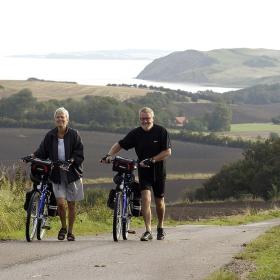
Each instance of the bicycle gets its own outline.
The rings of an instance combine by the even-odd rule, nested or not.
[[[115,193],[113,198],[114,200],[112,207],[114,211],[113,212],[113,240],[116,242],[120,241],[121,233],[123,240],[128,240],[128,233],[134,233],[134,231],[130,231],[130,225],[132,217],[141,215],[141,208],[140,199],[136,199],[135,194],[135,178],[134,171],[137,169],[138,165],[137,161],[130,159],[124,158],[117,155],[112,161],[112,170],[118,173],[113,178],[114,183],[116,184],[116,188],[114,190]]]
[[[45,231],[50,229],[50,226],[48,225],[49,217],[49,212],[51,209],[50,204],[51,188],[51,184],[49,180],[49,177],[54,167],[58,167],[63,170],[68,171],[70,166],[70,163],[66,161],[58,161],[54,162],[50,160],[44,160],[29,156],[21,158],[24,163],[31,163],[31,171],[30,175],[31,179],[34,183],[35,188],[33,189],[31,197],[27,208],[27,212],[25,233],[26,241],[31,242],[34,238],[36,234],[37,240],[42,240],[45,234]]]

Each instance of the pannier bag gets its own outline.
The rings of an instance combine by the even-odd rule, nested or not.
[[[138,217],[142,215],[141,210],[141,194],[140,187],[138,182],[132,182],[130,186],[132,191],[131,194],[131,198],[130,203],[131,201],[131,207],[132,215],[136,217]]]
[[[109,193],[108,199],[107,201],[107,205],[110,209],[114,209],[115,199],[116,190],[115,189],[111,189]]]
[[[55,196],[53,191],[52,186],[53,185],[49,184],[50,196],[48,204],[48,216],[53,216],[53,217],[58,215],[57,210],[57,205]],[[33,188],[31,191],[27,192],[26,191],[24,206],[24,210],[27,211],[28,209],[29,203],[31,198],[33,194],[37,189],[37,188],[36,184],[33,184]]]
[[[28,209],[29,203],[31,198],[34,191],[35,190],[30,190],[32,191],[26,192],[24,206],[24,210],[27,211]]]

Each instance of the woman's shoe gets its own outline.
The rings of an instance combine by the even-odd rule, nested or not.
[[[67,240],[70,241],[75,241],[75,237],[74,234],[70,233],[68,233],[67,236]]]
[[[58,233],[58,240],[63,241],[64,240],[67,233],[67,229],[63,228],[61,228]]]

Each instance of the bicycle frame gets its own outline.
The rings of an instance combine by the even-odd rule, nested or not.
[[[122,197],[123,204],[122,202],[122,221],[125,222],[127,218],[128,212],[129,198],[128,191],[128,187],[125,182],[124,180],[123,184]]]
[[[43,160],[35,158],[29,156],[21,159],[27,163],[31,162],[31,168],[34,172],[33,177],[33,182],[37,182],[37,186],[30,199],[27,211],[26,226],[26,239],[28,242],[32,241],[36,233],[38,241],[43,238],[46,229],[50,229],[50,227],[47,223],[49,216],[49,203],[50,199],[49,182],[49,176],[51,171],[54,166],[57,166],[61,169],[67,171],[69,170],[70,163],[65,161],[61,161],[53,162],[49,160]],[[33,162],[35,164],[32,166]],[[37,171],[39,173],[34,173]]]
[[[42,221],[44,217],[44,208],[46,204],[47,200],[48,190],[48,186],[46,182],[42,181],[40,184],[41,189],[39,190],[40,196],[39,202],[38,217],[37,216],[39,222],[40,219]]]
[[[129,185],[131,181],[132,176],[134,176],[132,174],[122,173],[117,174],[121,177],[121,182],[118,183],[116,187],[116,192],[114,212],[113,225],[113,237],[114,241],[118,241],[120,237],[121,233],[124,240],[127,240],[129,229],[130,223],[132,216],[131,210],[130,199],[131,191]]]

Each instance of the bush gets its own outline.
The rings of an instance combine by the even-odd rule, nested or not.
[[[209,199],[221,199],[223,200],[231,197],[238,199],[242,196],[251,195],[255,198],[260,197],[266,200],[274,199],[275,197],[279,196],[280,190],[280,157],[278,156],[280,153],[280,138],[275,139],[269,139],[264,142],[258,142],[254,144],[244,152],[244,159],[223,167],[219,172],[204,183],[206,194]]]

